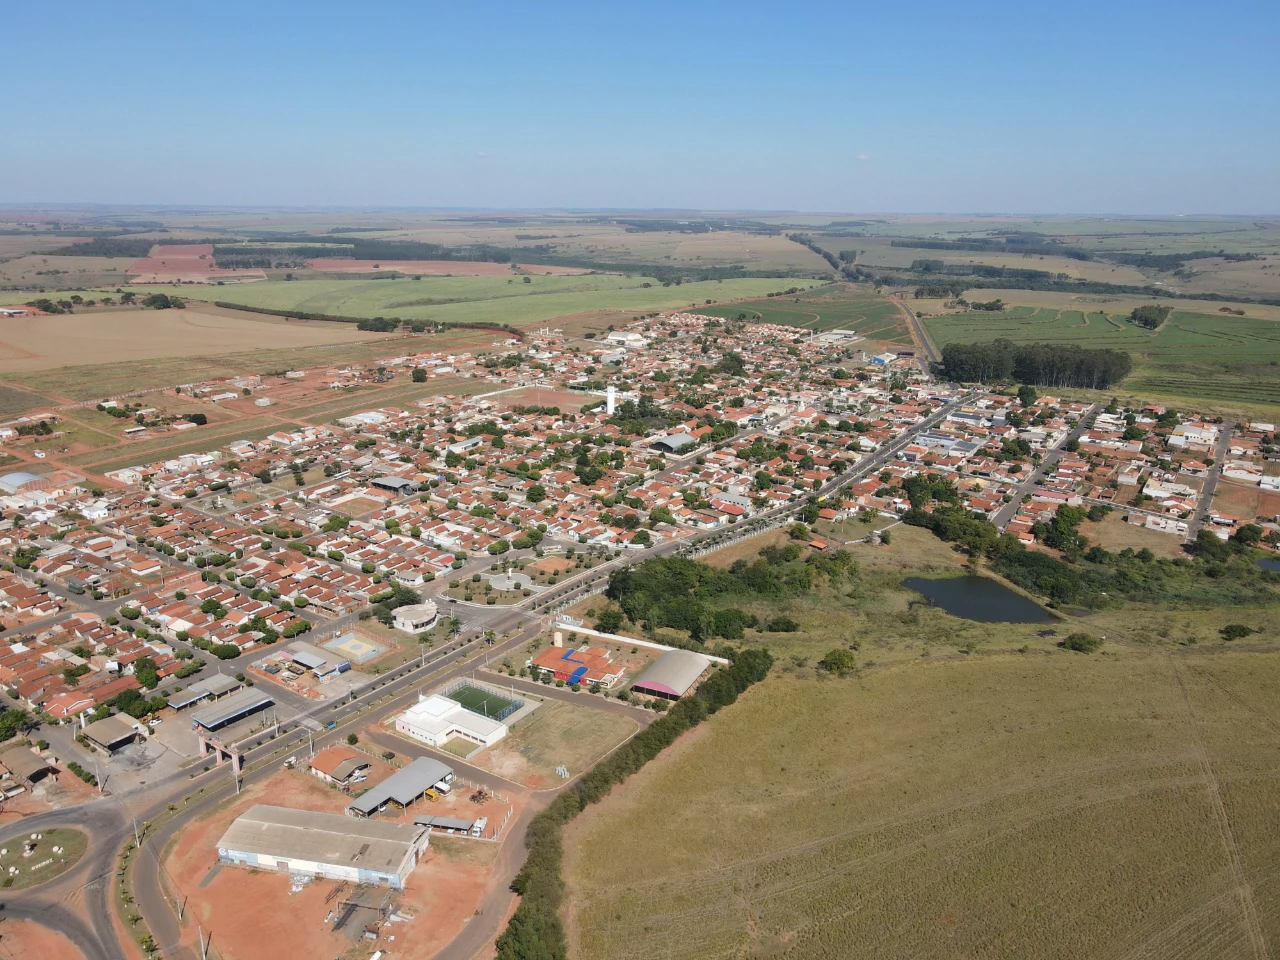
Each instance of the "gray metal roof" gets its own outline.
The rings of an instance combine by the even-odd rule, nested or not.
[[[367,816],[371,814],[388,801],[393,801],[402,806],[406,806],[435,784],[453,773],[453,769],[440,761],[427,757],[419,757],[351,802],[348,808]]]
[[[176,692],[169,697],[170,706],[179,709],[190,705],[210,696],[218,696],[239,688],[241,683],[231,676],[220,674],[215,674],[193,683],[185,690]]]
[[[638,676],[632,685],[633,689],[667,695],[683,696],[713,661],[702,655],[688,650],[672,650],[664,653]]]
[[[356,866],[367,870],[388,873],[400,872],[424,834],[424,828],[378,821],[353,819],[347,816],[257,804],[236,819],[218,842],[219,851],[232,851],[343,866]]]
[[[423,816],[414,819],[415,825],[437,829],[448,829],[469,831],[474,824],[474,820],[444,817]]]
[[[698,441],[693,437],[687,434],[677,433],[656,438],[652,443],[651,446],[665,446],[674,453],[691,445],[696,445]]]
[[[192,722],[208,729],[214,729],[233,720],[273,703],[273,699],[270,695],[252,688],[247,688],[196,711],[192,716]]]
[[[329,662],[326,658],[303,651],[295,651],[292,656],[292,660],[312,670],[320,669],[326,666]]]
[[[28,483],[42,479],[40,477],[29,472],[19,471],[0,476],[0,489],[10,493],[14,492],[20,487]]]

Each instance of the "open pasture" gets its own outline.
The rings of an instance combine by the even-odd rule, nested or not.
[[[189,295],[266,308],[362,317],[387,316],[455,322],[485,321],[524,326],[589,311],[608,310],[639,312],[685,307],[708,300],[724,300],[758,296],[787,287],[789,281],[773,278],[706,281],[667,287],[646,278],[599,275],[571,277],[531,275],[527,284],[519,277],[425,277],[420,280],[313,280],[260,283],[217,288],[216,294],[210,291],[187,291]]]
[[[185,309],[156,311],[135,309],[103,310],[77,314],[6,319],[0,329],[0,376],[85,364],[132,363],[156,358],[214,356],[252,347],[262,350],[306,347],[372,339],[385,335],[358,332],[353,325],[314,321],[291,321],[264,315],[250,315],[192,304]],[[209,374],[193,366],[188,375],[175,383],[203,379]]]
[[[397,272],[403,274],[434,276],[475,276],[508,278],[526,273],[562,276],[580,275],[589,272],[581,268],[502,263],[487,261],[433,260],[396,260],[382,261],[326,258],[307,260],[308,267],[319,273],[354,274]]]
[[[1126,321],[1127,312],[1020,306],[993,313],[978,311],[924,318],[930,337],[940,347],[952,342],[968,343],[1003,338],[1019,343],[1048,342],[1128,351],[1134,359],[1134,372],[1121,384],[1125,390],[1154,399],[1201,399],[1247,407],[1280,405],[1280,323],[1269,319],[1176,310],[1156,332],[1147,331]]]
[[[0,285],[22,290],[56,290],[72,288],[84,289],[97,286],[112,286],[125,283],[127,270],[131,262],[128,258],[63,256],[34,254],[0,262]],[[24,296],[17,302],[23,302],[31,296]],[[7,297],[5,302],[15,298]]]
[[[1056,652],[909,663],[848,680],[771,678],[593,806],[565,831],[571,956],[625,960],[786,956],[799,960],[856,956],[1052,960],[1177,957],[1199,960],[1244,960],[1280,934],[1280,848],[1271,825],[1280,794],[1280,748],[1273,733],[1280,716],[1280,657],[1270,653],[1169,654],[1129,649],[1092,657]]]

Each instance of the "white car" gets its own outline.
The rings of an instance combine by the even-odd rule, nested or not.
[[[162,723],[162,719],[158,718],[153,718],[148,722],[148,726],[153,729]]]

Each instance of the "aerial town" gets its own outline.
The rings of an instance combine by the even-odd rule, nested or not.
[[[59,413],[41,410],[0,426],[5,449],[32,466],[1,476],[5,563],[0,575],[0,684],[14,704],[43,720],[39,743],[3,753],[6,810],[27,815],[114,793],[201,776],[270,771],[230,810],[199,811],[152,884],[158,895],[197,903],[211,938],[233,942],[246,931],[232,918],[257,917],[252,936],[273,936],[270,916],[295,897],[316,956],[353,939],[413,944],[423,958],[450,941],[495,892],[491,867],[513,816],[608,752],[728,660],[590,626],[578,614],[618,567],[651,556],[684,555],[806,520],[810,550],[840,549],[851,518],[873,525],[858,537],[874,543],[911,507],[911,477],[947,478],[969,509],[1034,547],[1062,506],[1085,508],[1091,520],[1147,530],[1175,550],[1205,527],[1224,540],[1246,522],[1275,533],[1280,486],[1260,455],[1277,428],[1026,393],[973,391],[933,381],[909,351],[869,353],[854,329],[814,334],[676,311],[652,315],[596,338],[547,329],[472,352],[413,351],[369,364],[172,385],[188,412],[223,405],[263,406],[369,383],[368,406],[314,427],[270,434],[85,477],[57,464]],[[178,430],[198,438],[203,416],[164,416],[161,396],[103,397],[96,409],[118,412],[122,448]],[[378,406],[379,388],[420,383],[421,400]],[[432,381],[447,376],[475,387],[464,395],[435,394]],[[466,848],[442,856],[440,842]]]

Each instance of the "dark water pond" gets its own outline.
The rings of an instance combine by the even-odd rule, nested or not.
[[[1036,624],[1058,622],[1056,618],[1034,602],[992,579],[974,575],[953,578],[930,578],[912,577],[903,581],[902,586],[920,593],[932,604],[955,616],[978,622]]]
[[[1271,571],[1280,572],[1280,558],[1269,557],[1257,560],[1257,564],[1262,568]]]

